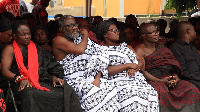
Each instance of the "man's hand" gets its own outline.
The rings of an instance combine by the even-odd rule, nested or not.
[[[81,36],[82,34],[83,36],[84,37],[88,37],[88,31],[85,29],[80,29]]]
[[[20,84],[18,91],[20,91],[24,89],[26,87],[32,87],[32,86],[28,80],[26,79],[25,79],[21,81]]]
[[[176,85],[179,80],[180,79],[176,76],[172,76],[171,78],[172,80],[171,81],[171,85],[170,83],[169,87],[173,87],[176,86]]]
[[[173,77],[172,76],[169,76],[165,77],[162,79],[160,80],[168,87],[170,87],[172,80],[169,80]]]
[[[57,83],[59,83],[62,87],[64,84],[64,80],[61,79],[56,77],[57,76],[52,76],[53,85],[55,88],[56,84]]]
[[[165,78],[161,79],[163,83],[164,83],[169,87],[174,87],[177,83],[179,80],[180,79],[176,76],[166,76],[168,77],[163,77]]]

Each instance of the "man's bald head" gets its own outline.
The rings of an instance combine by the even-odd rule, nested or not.
[[[149,31],[147,31],[149,26],[153,25],[154,26],[156,25],[152,23],[142,23],[140,26],[139,30],[141,34],[147,33]]]
[[[192,24],[186,21],[181,21],[183,22],[178,23],[177,27],[177,31],[178,35],[184,35],[188,32],[186,31],[190,29],[193,27]]]
[[[183,21],[179,23],[177,29],[178,36],[177,37],[188,42],[189,43],[195,39],[196,37],[196,33],[192,24],[186,21]]]
[[[148,23],[144,23],[140,25],[140,26],[141,40],[142,38],[143,42],[154,43],[158,42],[159,38],[158,37],[159,32],[158,34],[157,29],[155,25],[156,24]]]

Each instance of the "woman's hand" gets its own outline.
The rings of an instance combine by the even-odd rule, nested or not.
[[[128,69],[127,72],[126,76],[130,76],[128,77],[133,78],[135,75],[136,70],[134,69]]]
[[[21,81],[20,84],[18,91],[20,91],[24,89],[26,87],[32,87],[32,86],[28,80],[26,79],[25,79]]]
[[[59,83],[62,87],[64,84],[64,80],[61,79],[56,77],[57,76],[52,76],[53,85],[55,88],[56,84],[57,83]]]
[[[92,84],[98,87],[100,87],[100,82],[101,72],[99,72],[95,77],[94,82],[93,80]]]
[[[100,80],[96,78],[95,79],[91,84],[92,84],[100,88]]]

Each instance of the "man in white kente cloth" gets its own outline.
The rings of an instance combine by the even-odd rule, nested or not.
[[[83,72],[87,71],[86,68],[87,63],[91,56],[91,55],[95,53],[95,48],[99,46],[91,41],[88,37],[88,32],[84,29],[78,29],[78,25],[75,20],[73,16],[67,15],[62,17],[58,20],[60,28],[61,36],[58,36],[54,38],[53,43],[53,51],[55,58],[63,67],[65,73],[64,80],[75,89],[79,98],[82,108],[83,112],[116,112],[120,109],[120,105],[117,101],[118,99],[117,92],[115,87],[109,83],[108,83],[106,79],[102,79],[101,76],[102,72],[107,71],[102,68],[91,70],[90,68],[90,73],[92,74],[96,73],[96,75],[94,76],[88,76]],[[96,70],[98,71],[93,71]]]

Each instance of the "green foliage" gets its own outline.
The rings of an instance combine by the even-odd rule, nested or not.
[[[180,19],[182,12],[188,11],[188,12],[193,9],[194,9],[196,5],[197,5],[196,0],[166,0],[167,5],[166,3],[165,8],[166,10],[175,9],[177,14],[177,18]]]

